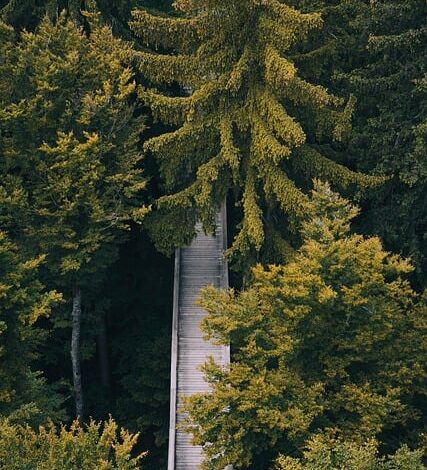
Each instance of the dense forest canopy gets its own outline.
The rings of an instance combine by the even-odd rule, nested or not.
[[[210,234],[218,208],[227,200],[232,291],[205,290],[200,301],[208,313],[203,328],[211,339],[231,345],[232,359],[229,371],[207,362],[204,370],[214,393],[191,397],[186,403],[195,442],[207,446],[205,468],[304,469],[334,470],[351,464],[353,469],[425,469],[426,358],[427,134],[427,3],[423,0],[85,0],[0,0],[0,468],[72,468],[166,469],[169,402],[169,381],[174,249],[190,242],[198,219]]]

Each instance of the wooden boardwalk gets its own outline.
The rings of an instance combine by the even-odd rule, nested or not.
[[[199,327],[200,322],[207,313],[195,304],[201,288],[211,284],[219,288],[228,288],[228,282],[227,262],[224,257],[224,251],[227,242],[226,229],[226,211],[225,204],[216,217],[216,227],[215,236],[205,236],[200,223],[196,225],[197,235],[189,246],[176,251],[175,262],[174,301],[171,368],[171,397],[169,443],[168,470],[194,470],[198,469],[203,458],[202,447],[191,445],[191,436],[181,430],[176,430],[176,425],[182,421],[182,416],[179,412],[183,395],[188,395],[198,392],[209,391],[209,387],[199,369],[208,356],[213,356],[217,363],[224,365],[229,364],[229,348],[215,345],[203,340],[203,334]]]

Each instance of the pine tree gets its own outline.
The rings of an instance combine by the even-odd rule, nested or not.
[[[9,41],[0,69],[1,76],[5,78],[1,96],[0,131],[4,137],[0,144],[0,195],[4,203],[0,208],[6,229],[18,245],[29,252],[47,254],[45,276],[47,285],[57,287],[73,305],[72,342],[73,367],[76,398],[81,397],[79,362],[79,333],[83,294],[95,292],[106,268],[114,259],[131,221],[140,222],[146,212],[139,195],[145,185],[140,166],[141,156],[138,145],[143,116],[136,116],[133,101],[135,85],[130,67],[131,49],[124,42],[113,37],[110,28],[99,26],[96,16],[88,15],[92,32],[89,37],[62,14],[55,25],[46,18],[34,33],[24,32],[18,40]],[[82,404],[80,399],[77,415],[82,416]],[[12,214],[14,200],[19,212]]]
[[[347,133],[354,103],[350,98],[347,103],[299,76],[291,57],[294,45],[306,40],[312,30],[322,26],[319,13],[305,14],[277,0],[260,0],[211,1],[175,1],[175,6],[183,12],[184,17],[176,18],[154,16],[142,10],[135,12],[131,28],[153,52],[139,52],[136,57],[139,69],[151,83],[164,88],[179,83],[182,93],[169,94],[152,88],[140,89],[140,97],[150,108],[155,118],[173,129],[146,142],[146,149],[154,154],[158,160],[166,194],[158,200],[158,210],[150,225],[159,247],[167,251],[191,239],[196,218],[201,218],[207,231],[212,227],[213,215],[232,187],[236,190],[243,214],[239,230],[230,253],[245,253],[261,250],[266,236],[277,239],[277,214],[285,214],[291,219],[304,213],[307,196],[295,185],[299,173],[310,179],[315,176],[331,180],[336,186],[347,187],[355,183],[364,188],[379,181],[354,172],[322,155],[320,148],[325,141],[344,139]]]
[[[425,400],[425,327],[426,315],[425,298],[414,292],[403,277],[413,269],[408,261],[384,251],[379,239],[350,234],[350,223],[359,211],[323,184],[316,183],[311,202],[312,206],[303,225],[303,244],[289,264],[254,268],[252,284],[240,293],[217,291],[211,287],[203,292],[201,305],[210,313],[202,325],[209,338],[232,346],[233,354],[230,370],[222,370],[212,360],[203,366],[207,379],[212,386],[212,394],[195,394],[186,401],[190,416],[190,429],[196,443],[206,446],[205,469],[219,469],[231,463],[237,468],[270,468],[271,463],[279,454],[296,455],[306,441],[322,431],[335,430],[341,439],[363,444],[368,438],[379,438],[383,449],[394,450],[404,443],[418,445],[423,427],[423,404]]]

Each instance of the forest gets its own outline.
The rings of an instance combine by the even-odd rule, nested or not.
[[[191,243],[198,220],[207,234],[215,232],[215,215],[226,201],[230,290],[208,286],[200,292],[199,304],[208,313],[200,326],[207,339],[231,347],[231,366],[223,368],[209,358],[202,368],[212,392],[195,394],[185,398],[186,425],[196,445],[204,446],[203,469],[288,470],[421,470],[427,468],[427,2],[421,0],[0,0],[0,470],[166,470],[168,457],[171,346],[175,250]]]

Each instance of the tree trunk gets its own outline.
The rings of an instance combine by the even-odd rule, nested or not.
[[[72,368],[73,374],[73,382],[75,401],[77,419],[81,422],[83,421],[83,396],[80,361],[80,341],[81,319],[81,291],[78,287],[74,289],[73,296],[72,321],[71,353]]]
[[[55,23],[57,20],[59,12],[58,5],[56,0],[49,0],[46,5],[45,10],[46,8],[46,14],[51,22]]]
[[[83,17],[81,13],[81,4],[80,0],[69,0],[68,3],[69,15],[73,22],[78,26],[83,26]]]
[[[103,316],[100,320],[97,345],[98,353],[99,364],[99,368],[101,383],[107,393],[110,388],[110,375],[108,354],[106,324],[105,319]]]

